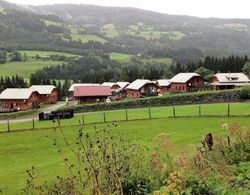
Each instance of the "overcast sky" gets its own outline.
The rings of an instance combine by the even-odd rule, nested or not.
[[[208,17],[231,18],[250,18],[250,0],[8,0],[9,2],[13,2],[19,4],[39,5],[60,3],[61,4],[65,3],[84,4],[90,4],[108,6],[133,7],[145,9],[159,12],[163,13],[181,15],[189,15],[203,17]]]

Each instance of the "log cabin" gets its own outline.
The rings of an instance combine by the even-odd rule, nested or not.
[[[156,83],[149,80],[139,79],[136,80],[126,87],[127,94],[127,98],[131,99],[136,98],[148,97],[153,96],[157,96],[158,94],[157,90],[160,88],[156,85]]]
[[[108,99],[108,97],[112,95],[112,93],[110,87],[106,86],[78,86],[74,88],[74,99],[78,101],[78,104],[90,104],[104,102]]]
[[[0,95],[0,104],[1,112],[20,111],[25,111],[31,109],[37,109],[39,106],[39,96],[40,96],[38,92],[29,88],[7,88],[9,89],[5,89]]]
[[[245,74],[241,73],[218,73],[213,76],[211,86],[212,86],[214,90],[219,90],[228,89],[239,88],[244,86],[248,86],[250,85],[250,81],[248,77]]]
[[[158,85],[159,89],[159,93],[162,94],[169,92],[170,87],[171,83],[172,82],[168,79],[159,79],[161,80],[157,80],[156,83]]]
[[[205,79],[200,75],[196,73],[179,73],[170,80],[171,83],[170,88],[169,90],[172,92],[194,92],[199,90],[200,89],[204,88],[205,83]]]
[[[58,92],[56,87],[52,85],[33,85],[29,88],[36,91],[39,93],[39,102],[42,104],[53,104],[57,103],[58,99]]]

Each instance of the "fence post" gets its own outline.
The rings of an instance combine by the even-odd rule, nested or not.
[[[32,127],[34,131],[35,129],[35,122],[33,117],[32,122]]]
[[[199,117],[201,117],[201,106],[199,104]]]
[[[126,116],[126,121],[128,121],[128,110],[127,109],[125,110]]]
[[[175,118],[176,117],[175,106],[173,106],[173,117]]]
[[[149,119],[153,118],[151,116],[151,108],[149,106]]]
[[[106,116],[105,112],[103,112],[104,122],[105,124],[106,122]]]
[[[228,104],[228,111],[227,114],[229,118],[230,116],[230,104]]]
[[[85,117],[83,113],[82,118],[82,125],[86,124],[85,123]]]
[[[8,132],[10,132],[10,125],[9,120],[7,120],[7,124]]]

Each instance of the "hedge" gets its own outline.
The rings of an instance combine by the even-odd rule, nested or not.
[[[0,116],[0,120],[5,120],[18,118],[23,117],[29,115],[31,115],[37,113],[37,110],[29,110],[27,111],[14,112],[6,113],[1,113]]]
[[[168,95],[160,97],[155,97],[145,98],[133,100],[128,100],[117,102],[107,103],[91,104],[87,104],[72,106],[68,106],[60,109],[60,110],[67,109],[73,109],[76,113],[85,112],[101,111],[110,110],[115,110],[133,108],[147,107],[156,106],[160,106],[183,105],[189,104],[208,103],[216,103],[231,102],[235,102],[240,101],[242,97],[241,94],[241,90],[226,90],[222,91],[211,91],[191,93],[176,94],[172,95]]]

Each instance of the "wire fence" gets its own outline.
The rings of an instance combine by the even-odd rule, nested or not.
[[[87,113],[78,114],[71,119],[60,120],[61,127],[70,127],[91,124],[126,121],[145,120],[158,119],[169,118],[192,117],[250,117],[250,104],[208,104],[206,105],[200,105],[178,106],[157,107],[153,107],[133,109],[129,109],[112,111],[108,111]],[[58,127],[57,121],[39,121],[32,118],[28,121],[22,122],[16,122],[8,120],[5,122],[0,124],[0,133],[32,130],[53,129]]]

